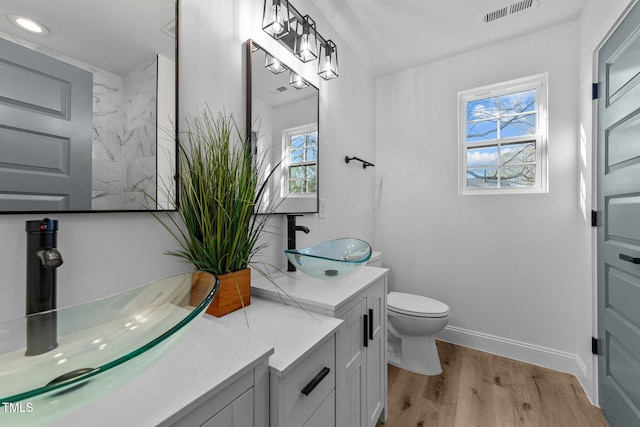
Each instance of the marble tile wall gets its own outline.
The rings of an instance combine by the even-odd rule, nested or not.
[[[92,209],[106,210],[111,209],[120,209],[122,205],[122,194],[124,186],[124,180],[125,166],[123,162],[122,149],[123,118],[122,107],[123,79],[116,75],[99,71],[94,73],[93,112],[93,142],[92,187]]]
[[[128,209],[139,209],[150,205],[152,200],[156,199],[156,114],[157,56],[141,63],[123,78],[123,130],[122,153],[125,166],[125,178],[123,192],[123,208]]]
[[[142,62],[118,81],[106,81],[98,87],[94,84],[94,164],[93,201],[94,209],[116,209],[139,210],[153,204],[145,195],[150,195],[155,199],[156,165],[156,100],[157,60],[155,56]]]

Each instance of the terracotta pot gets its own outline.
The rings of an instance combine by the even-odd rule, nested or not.
[[[216,317],[220,317],[244,307],[250,305],[250,295],[251,269],[247,268],[239,271],[217,276],[220,281],[220,286],[212,302],[209,306],[206,312]]]

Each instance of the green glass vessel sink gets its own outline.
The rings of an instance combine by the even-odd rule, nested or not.
[[[91,379],[99,379],[101,374],[128,361],[169,340],[203,313],[216,293],[219,283],[216,277],[208,273],[196,272],[168,277],[119,294],[79,305],[0,322],[0,402],[7,403],[18,402],[58,394],[84,385]],[[54,315],[57,319],[57,347],[45,353],[33,356],[25,356],[27,322],[33,317]]]
[[[369,244],[362,240],[354,238],[341,238],[321,243],[311,247],[299,249],[285,250],[285,253],[289,260],[297,269],[310,276],[318,279],[327,280],[341,278],[349,275],[355,272],[361,267],[371,258],[372,250]]]

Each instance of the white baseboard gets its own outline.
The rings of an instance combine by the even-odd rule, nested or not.
[[[500,337],[448,325],[444,330],[435,335],[436,339],[490,353],[574,375],[578,379],[589,398],[593,401],[593,386],[589,376],[587,367],[578,355],[552,349],[523,342]]]

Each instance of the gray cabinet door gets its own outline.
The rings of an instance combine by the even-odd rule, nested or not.
[[[367,339],[364,335],[364,316],[367,312],[367,300],[364,298],[343,316],[344,323],[337,334],[338,344],[338,353],[336,357],[337,370],[336,379],[336,404],[337,426],[344,427],[365,427],[367,419],[366,412],[367,408],[366,393],[366,349],[363,342]]]
[[[640,83],[640,6],[636,5],[606,42],[598,53],[599,81],[597,157],[598,167],[598,206],[601,216],[598,227],[598,276],[599,396],[600,405],[612,427],[640,426]]]
[[[386,298],[385,279],[381,279],[376,284],[372,286],[367,298],[368,304],[368,319],[370,323],[368,330],[371,338],[367,350],[366,361],[367,383],[366,387],[367,399],[367,426],[372,427],[376,426],[387,405],[387,372],[386,349],[387,340],[386,311]]]
[[[91,210],[92,115],[92,74],[45,55],[0,38],[0,211],[32,211]]]

